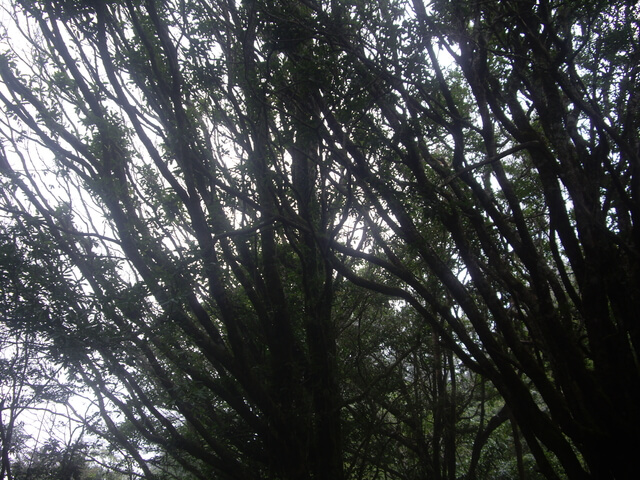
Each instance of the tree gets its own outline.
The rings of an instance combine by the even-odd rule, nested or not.
[[[411,428],[416,418],[429,419],[432,451],[422,464],[444,478],[455,478],[458,416],[466,394],[456,389],[466,374],[469,390],[489,380],[507,406],[476,429],[469,474],[488,436],[511,417],[517,447],[520,433],[546,478],[626,478],[637,443],[626,441],[640,425],[636,406],[640,391],[637,359],[638,263],[638,63],[638,7],[629,2],[492,1],[270,2],[128,1],[124,3],[22,1],[10,12],[28,47],[8,46],[0,58],[4,140],[0,170],[14,185],[5,196],[5,210],[41,234],[73,275],[59,280],[70,308],[47,333],[66,345],[68,366],[95,391],[112,440],[125,446],[149,478],[154,475],[139,453],[142,443],[158,444],[194,476],[232,478],[344,478],[345,451],[357,452],[342,431],[350,414],[357,426],[375,425],[377,438],[398,436],[408,450],[424,448],[424,427]],[[387,298],[382,304],[414,313],[394,316],[380,329],[409,317],[412,335],[399,334],[372,357],[379,363],[364,378],[383,378],[393,397],[378,385],[359,384],[363,397],[357,408],[346,408],[344,337],[338,319],[351,317],[335,310],[341,298],[351,298],[363,287]],[[384,411],[392,413],[400,432],[368,422]],[[381,470],[399,478],[411,478],[386,461]],[[118,410],[136,436],[112,419]],[[418,376],[419,372],[435,372],[432,383]],[[349,453],[349,466],[361,462]]]
[[[570,12],[567,4],[539,3],[450,2],[436,5],[432,16],[420,2],[415,2],[414,35],[407,35],[407,50],[421,53],[402,71],[394,57],[398,45],[375,44],[373,56],[343,36],[343,46],[361,66],[370,95],[371,115],[361,115],[349,123],[337,118],[338,109],[325,103],[326,140],[336,142],[337,161],[353,173],[363,198],[359,211],[377,210],[370,224],[381,218],[394,237],[378,235],[381,255],[369,255],[342,246],[341,252],[373,262],[404,282],[399,293],[439,327],[450,346],[463,345],[467,351],[457,353],[470,366],[491,380],[502,394],[544,473],[554,477],[545,449],[556,455],[569,477],[628,477],[631,451],[615,439],[626,438],[637,421],[633,405],[639,396],[633,304],[638,286],[633,214],[636,209],[633,180],[637,157],[638,125],[633,94],[637,80],[636,68],[620,63],[620,55],[638,55],[635,39],[606,49],[614,30],[630,32],[637,30],[633,6],[620,4],[613,11],[591,4]],[[442,260],[432,225],[440,225],[457,252]],[[348,132],[372,129],[380,141],[362,145]],[[449,294],[435,297],[424,280],[436,277]],[[458,68],[445,67],[438,59],[438,46],[448,52]],[[397,239],[413,249],[412,259],[398,254]],[[625,79],[615,92],[610,90],[609,78]],[[339,270],[358,283],[357,273]],[[603,71],[593,69],[595,56]],[[447,258],[458,259],[458,265],[447,264]],[[389,285],[368,285],[383,291]]]
[[[0,478],[15,479],[13,459],[17,452],[25,448],[29,436],[25,431],[25,425],[33,421],[34,414],[46,413],[50,405],[63,404],[68,398],[68,387],[60,377],[60,367],[51,362],[48,340],[38,335],[34,328],[22,328],[28,324],[35,324],[47,321],[47,310],[42,301],[42,291],[39,284],[44,280],[48,288],[54,286],[50,276],[46,276],[46,269],[29,263],[19,239],[21,234],[3,223],[0,227],[0,282],[2,286],[2,294],[0,298],[0,449]],[[55,300],[49,302],[50,309],[55,309]],[[46,261],[46,256],[40,256],[40,261]]]
[[[118,473],[111,468],[105,468],[98,463],[90,464],[88,457],[90,457],[90,447],[77,438],[68,445],[62,445],[57,440],[50,438],[36,450],[18,452],[13,468],[14,475],[8,478],[18,480],[91,480],[95,479],[106,480],[117,480],[134,477]]]

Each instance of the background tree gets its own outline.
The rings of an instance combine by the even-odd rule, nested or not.
[[[48,252],[68,274],[51,277],[65,293],[58,320],[40,328],[64,350],[66,364],[96,394],[109,438],[129,451],[147,477],[155,474],[140,453],[148,445],[157,445],[194,476],[232,478],[365,478],[383,473],[395,479],[427,474],[442,478],[479,474],[484,448],[510,425],[519,476],[525,476],[525,448],[546,478],[626,478],[632,473],[633,433],[638,427],[638,280],[637,209],[638,119],[637,82],[638,7],[628,2],[493,1],[277,2],[250,0],[241,3],[146,0],[138,3],[19,1],[10,13],[27,46],[7,43],[1,58],[4,148],[0,169],[13,186],[5,196],[5,210],[48,242]],[[408,462],[370,455],[391,443]],[[464,431],[464,414],[476,411],[480,420]],[[371,326],[362,338],[353,325]],[[503,401],[489,399],[494,387]],[[363,296],[362,287],[382,297]],[[465,448],[470,460],[456,460]]]
[[[50,341],[39,335],[35,325],[47,322],[50,312],[56,308],[55,300],[45,301],[40,287],[44,281],[48,290],[55,283],[45,265],[37,265],[30,262],[26,253],[27,248],[20,240],[25,228],[16,229],[2,222],[0,226],[0,281],[2,288],[0,303],[0,433],[1,463],[0,478],[13,479],[17,474],[13,470],[15,456],[29,448],[28,441],[30,436],[26,431],[26,425],[33,422],[35,418],[47,416],[56,410],[55,405],[64,404],[68,396],[68,387],[62,378],[60,365],[51,361]],[[47,255],[41,255],[39,261],[47,262]]]

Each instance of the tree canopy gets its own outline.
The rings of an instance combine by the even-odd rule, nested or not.
[[[23,307],[2,312],[8,328],[47,339],[46,348],[73,380],[91,389],[103,423],[93,431],[127,452],[145,478],[303,479],[522,478],[629,478],[635,470],[640,393],[640,217],[639,7],[632,1],[515,0],[233,1],[167,0],[18,0],[4,6],[0,61],[2,213],[3,302]]]

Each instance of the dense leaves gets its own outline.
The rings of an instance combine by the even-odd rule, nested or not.
[[[202,478],[475,478],[504,475],[582,478],[628,478],[633,471],[634,433],[639,427],[640,376],[637,359],[640,274],[638,243],[638,7],[629,2],[513,1],[247,2],[201,1],[52,2],[24,0],[6,9],[11,34],[4,38],[0,62],[3,149],[0,164],[5,184],[3,203],[7,228],[23,228],[8,245],[30,245],[17,257],[38,266],[37,276],[11,280],[16,264],[2,280],[28,288],[32,297],[16,297],[50,316],[23,323],[23,331],[36,331],[58,349],[69,373],[93,390],[104,423],[100,433],[137,460],[141,474],[153,478],[160,464]]]

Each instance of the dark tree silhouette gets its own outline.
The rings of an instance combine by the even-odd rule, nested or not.
[[[461,468],[473,478],[484,446],[510,419],[520,475],[525,475],[525,446],[546,478],[629,478],[635,470],[640,391],[637,314],[640,310],[638,248],[638,55],[638,7],[631,2],[561,1],[264,1],[224,2],[130,0],[123,2],[79,1],[18,1],[11,13],[24,45],[5,39],[0,64],[3,147],[0,169],[7,180],[4,211],[42,234],[71,270],[60,282],[71,316],[42,326],[40,333],[65,340],[65,363],[95,391],[111,438],[128,448],[148,477],[154,476],[140,453],[140,441],[161,446],[186,470],[199,477],[242,478],[364,478],[382,471],[391,478],[458,478]],[[472,393],[488,381],[504,401],[487,414],[488,396]],[[465,438],[460,429],[470,402],[482,412]],[[399,458],[371,457],[387,441],[394,444]],[[361,339],[355,319],[367,317],[373,332]],[[469,460],[458,461],[461,445],[467,445]],[[113,420],[116,411],[126,419],[127,429]]]

